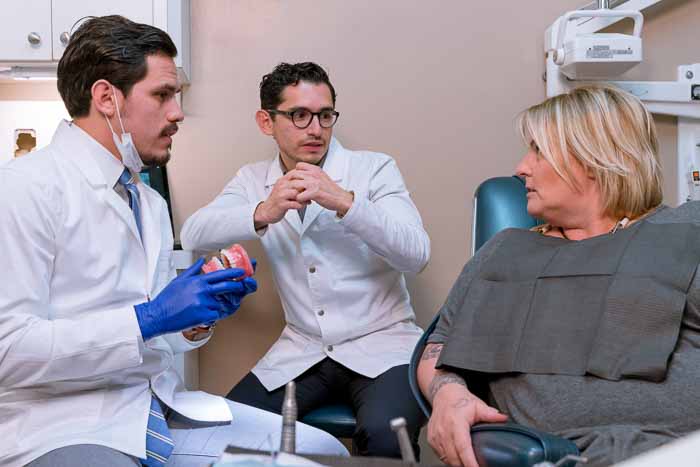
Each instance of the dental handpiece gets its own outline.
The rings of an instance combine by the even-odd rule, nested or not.
[[[296,441],[295,425],[297,418],[297,404],[295,394],[295,383],[291,381],[285,386],[285,393],[282,408],[282,427],[280,451],[292,454],[295,454],[295,439]]]
[[[405,418],[401,417],[391,419],[390,424],[391,428],[396,434],[398,441],[403,462],[410,463],[415,463],[416,461],[412,446],[406,427],[407,423]]]

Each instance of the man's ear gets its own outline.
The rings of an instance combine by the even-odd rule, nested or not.
[[[255,115],[256,122],[261,132],[267,135],[272,135],[273,133],[274,122],[271,116],[267,111],[263,110],[258,110]]]
[[[114,92],[112,87],[109,82],[103,79],[99,79],[93,84],[91,89],[92,105],[100,114],[105,115],[110,118],[116,114],[116,109],[114,99]]]

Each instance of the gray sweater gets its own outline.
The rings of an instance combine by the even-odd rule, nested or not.
[[[483,375],[488,379],[489,401],[509,416],[512,421],[565,437],[574,441],[592,466],[606,466],[663,444],[700,428],[700,398],[697,393],[700,383],[700,275],[696,273],[687,298],[679,339],[670,360],[666,379],[659,383],[635,379],[607,380],[588,375],[577,376],[542,374],[523,374]],[[499,246],[503,238],[497,235],[480,249],[463,269],[440,312],[441,317],[428,343],[444,343],[447,339],[450,325],[459,309],[460,299],[472,277]],[[691,202],[674,209],[663,207],[646,220],[653,223],[700,222],[700,202]]]

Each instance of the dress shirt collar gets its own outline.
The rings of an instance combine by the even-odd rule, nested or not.
[[[75,139],[77,143],[83,147],[97,166],[104,179],[105,184],[110,187],[114,187],[125,167],[117,158],[102,145],[90,135],[73,122],[63,121],[68,130]],[[133,178],[138,181],[138,175]]]

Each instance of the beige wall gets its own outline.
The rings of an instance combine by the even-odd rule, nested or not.
[[[334,133],[347,147],[387,152],[395,157],[431,236],[433,253],[429,266],[419,275],[408,280],[419,323],[424,326],[438,309],[467,257],[470,243],[471,196],[477,185],[487,177],[510,174],[524,149],[514,131],[513,120],[516,112],[543,99],[543,31],[563,11],[581,6],[581,0],[506,2],[367,0],[342,1],[198,0],[192,3],[192,84],[185,94],[186,121],[176,139],[175,156],[170,168],[176,228],[196,209],[211,200],[243,164],[271,157],[274,142],[259,133],[252,116],[259,105],[258,88],[260,77],[281,61],[315,60],[327,69],[338,92],[337,108],[342,114]],[[259,260],[260,289],[235,316],[219,325],[215,337],[200,353],[200,381],[203,389],[223,394],[242,377],[278,336],[284,322],[267,263],[258,243],[245,244]],[[677,65],[700,61],[692,46],[700,41],[700,0],[667,0],[646,14],[644,63],[629,73],[630,79],[674,80]],[[675,118],[658,117],[667,174],[667,199],[675,200]]]
[[[478,183],[489,176],[510,174],[523,149],[513,130],[513,116],[521,109],[543,98],[542,34],[546,26],[565,9],[577,6],[581,2],[530,2],[531,13],[504,7],[504,2],[424,1],[236,1],[193,1],[192,22],[193,82],[185,97],[187,120],[177,141],[177,156],[171,171],[178,226],[195,209],[212,199],[243,163],[268,158],[274,149],[273,141],[259,134],[252,116],[259,105],[258,88],[260,77],[281,61],[315,60],[327,69],[338,92],[337,108],[342,114],[334,133],[346,147],[386,152],[395,156],[432,240],[432,260],[420,276],[408,279],[420,324],[425,325],[438,308],[467,257],[470,241],[471,195]],[[245,244],[260,260],[260,290],[233,318],[219,325],[214,340],[200,352],[200,383],[205,390],[222,393],[243,376],[277,337],[284,322],[266,261],[257,243]]]

